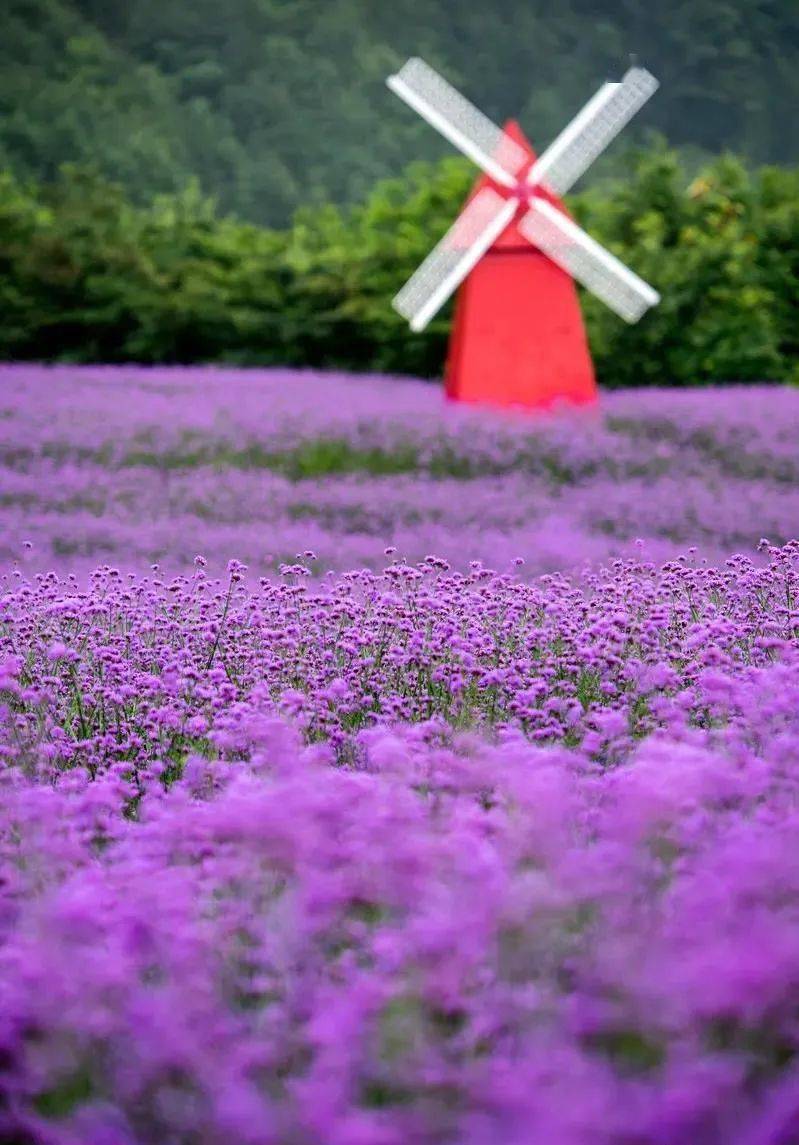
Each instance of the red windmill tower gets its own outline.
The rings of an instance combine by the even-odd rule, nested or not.
[[[541,409],[560,401],[582,404],[596,401],[596,385],[574,281],[586,287],[630,323],[659,301],[659,294],[577,226],[559,200],[657,88],[657,82],[645,69],[631,68],[620,83],[606,83],[538,159],[513,120],[501,130],[422,60],[413,58],[387,81],[389,87],[483,170],[460,217],[396,297],[393,304],[415,331],[422,330],[460,284],[447,362],[446,391],[450,399]]]

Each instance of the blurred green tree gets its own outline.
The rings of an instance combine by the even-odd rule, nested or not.
[[[287,231],[267,230],[222,214],[196,183],[138,206],[95,171],[66,166],[55,183],[40,185],[0,175],[0,357],[97,361],[277,363],[440,376],[449,326],[449,307],[419,336],[391,308],[390,299],[450,225],[469,190],[474,174],[469,162],[449,157],[437,164],[413,163],[401,177],[378,182],[361,206],[302,208]],[[584,294],[584,311],[600,382],[607,387],[662,384],[695,385],[716,381],[799,380],[799,170],[767,168],[752,172],[738,159],[727,155],[689,174],[678,155],[657,139],[627,156],[625,176],[571,197],[569,206],[590,233],[661,291],[662,303],[630,327],[590,295]]]

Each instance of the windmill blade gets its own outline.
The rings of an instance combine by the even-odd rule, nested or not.
[[[419,58],[410,58],[398,73],[387,78],[388,87],[459,149],[501,185],[511,188],[517,183],[515,177],[528,159],[524,150],[501,129],[485,116],[431,67]]]
[[[644,68],[631,68],[620,83],[606,83],[536,161],[527,176],[528,182],[536,184],[543,183],[559,196],[567,192],[657,89],[658,81]]]
[[[505,229],[515,216],[518,206],[516,199],[506,199],[490,187],[486,187],[475,195],[450,229],[393,300],[394,308],[407,320],[414,331],[421,331],[456,289],[484,253]]]
[[[536,199],[528,212],[520,222],[518,227],[528,240],[629,323],[636,323],[646,310],[660,301],[658,293],[556,208],[543,199]]]

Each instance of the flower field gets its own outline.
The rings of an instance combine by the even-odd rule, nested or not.
[[[258,373],[208,370],[0,367],[0,561],[26,572],[59,571],[86,573],[103,563],[139,570],[154,562],[170,573],[187,572],[199,553],[219,575],[233,556],[261,576],[311,549],[319,571],[381,566],[388,545],[412,563],[434,553],[463,571],[475,559],[504,572],[521,556],[526,575],[569,570],[637,552],[640,538],[650,559],[665,561],[696,544],[708,559],[720,562],[733,551],[753,552],[761,536],[779,544],[795,536],[799,510],[799,403],[793,390],[750,387],[720,391],[625,391],[605,397],[603,419],[555,420],[532,432],[528,421],[443,405],[438,388],[419,382],[280,371]]]
[[[282,373],[5,367],[0,380],[0,1141],[23,1145],[494,1145],[791,1145],[799,1136],[799,390],[762,389],[612,394],[598,416],[531,422],[442,406],[437,390],[415,382]]]

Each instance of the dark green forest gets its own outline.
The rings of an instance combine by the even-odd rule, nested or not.
[[[440,69],[494,119],[517,117],[540,150],[606,77],[619,77],[635,54],[663,83],[631,137],[652,127],[694,161],[729,148],[756,164],[795,162],[799,156],[799,14],[796,0],[497,0],[130,0],[3,0],[0,15],[0,165],[20,176],[51,182],[64,162],[93,166],[140,204],[158,193],[181,191],[193,176],[224,212],[272,226],[285,225],[300,205],[365,201],[377,179],[400,172],[411,160],[442,158],[448,147],[386,90],[384,77],[410,55],[421,55]]]

